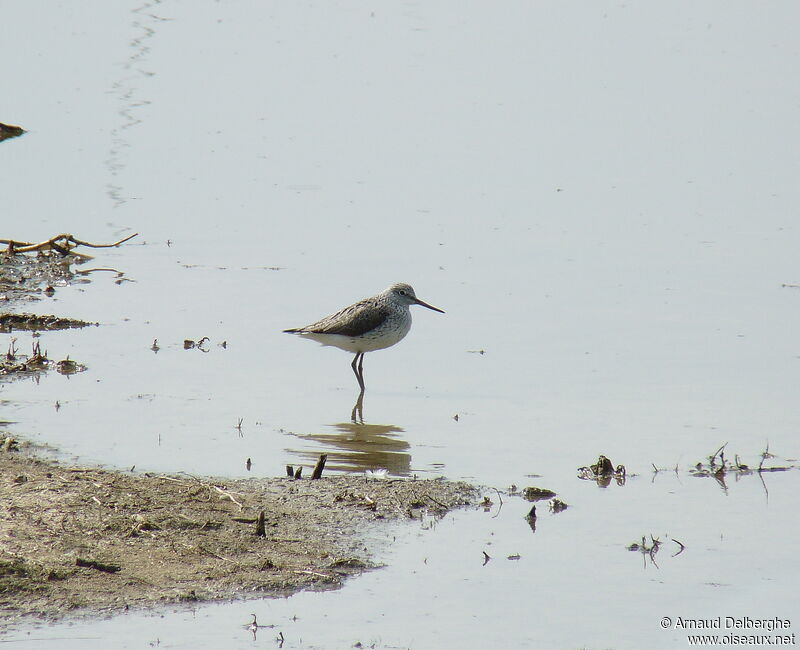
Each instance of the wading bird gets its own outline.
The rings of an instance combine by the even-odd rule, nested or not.
[[[289,329],[283,331],[314,340],[324,345],[334,346],[349,352],[355,352],[355,356],[351,365],[358,381],[362,396],[365,390],[363,371],[363,358],[365,353],[390,347],[404,338],[409,331],[412,323],[410,306],[416,304],[441,313],[444,311],[417,298],[412,287],[404,283],[395,283],[375,296],[362,300],[316,322],[304,327]]]

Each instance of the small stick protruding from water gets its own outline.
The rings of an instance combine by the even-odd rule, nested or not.
[[[536,531],[536,522],[537,520],[536,507],[534,504],[525,518],[533,533],[537,532]]]
[[[312,474],[311,479],[313,480],[320,479],[326,463],[327,458],[327,454],[321,454]]]
[[[287,464],[286,467],[286,472],[288,477],[290,478],[294,478],[294,469],[292,465]]]
[[[303,467],[299,466],[295,472],[294,475],[294,479],[298,480],[301,479],[302,471]]]

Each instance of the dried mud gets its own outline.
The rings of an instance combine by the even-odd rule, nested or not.
[[[443,516],[449,509],[477,502],[478,492],[469,484],[432,480],[368,480],[362,476],[333,476],[318,480],[266,479],[231,480],[174,475],[151,475],[62,465],[7,448],[0,455],[0,616],[7,622],[30,616],[58,618],[70,613],[107,613],[168,602],[223,599],[251,595],[286,595],[302,589],[335,589],[346,577],[376,566],[369,550],[382,535],[387,542],[393,529],[385,522]],[[264,536],[256,535],[256,522],[260,512],[264,512]]]

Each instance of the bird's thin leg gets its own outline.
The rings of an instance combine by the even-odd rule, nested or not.
[[[360,382],[362,393],[365,391],[365,385],[363,371],[363,360],[365,355],[362,351],[361,357],[359,363],[358,371],[361,379]]]
[[[363,363],[363,352],[358,352],[354,358],[351,366],[357,379],[362,393],[366,390],[365,389],[362,373]],[[360,359],[362,363],[361,369],[357,365]]]
[[[351,415],[351,421],[356,424],[363,424],[363,403],[364,393],[362,390],[359,394],[356,402],[352,410]]]

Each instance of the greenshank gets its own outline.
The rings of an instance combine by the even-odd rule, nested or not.
[[[363,394],[365,390],[363,371],[363,358],[365,353],[390,347],[402,340],[409,332],[412,322],[410,306],[416,304],[444,314],[444,311],[425,302],[416,297],[414,289],[406,283],[395,283],[375,296],[362,300],[318,321],[304,327],[288,329],[284,331],[350,352],[355,352],[355,356],[351,365]]]

